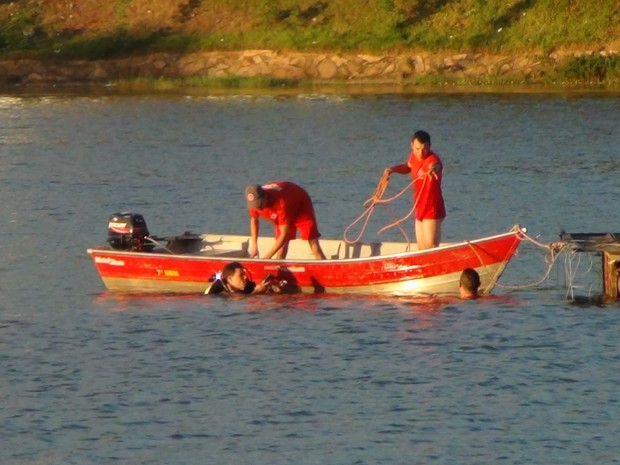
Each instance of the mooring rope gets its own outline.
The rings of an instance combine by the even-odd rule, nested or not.
[[[546,250],[545,263],[549,264],[542,278],[535,282],[518,286],[504,285],[497,283],[497,286],[506,289],[513,289],[513,290],[537,287],[545,281],[549,276],[554,265],[563,252],[567,249],[568,244],[564,242],[559,242],[548,244],[544,244],[528,235],[527,235],[525,231],[521,231],[522,238],[537,246]]]
[[[565,261],[564,268],[567,287],[566,298],[571,300],[575,300],[574,290],[579,287],[584,288],[586,286],[576,286],[574,282],[580,265],[581,264],[582,254],[578,253],[571,249],[565,256]],[[594,262],[590,254],[590,263],[585,273],[586,274],[591,273]],[[575,260],[577,261],[576,266],[573,266]]]
[[[484,267],[486,273],[489,274],[488,269],[482,258],[474,246],[470,241],[465,241],[472,251],[475,254],[479,261],[481,266]],[[500,271],[499,269],[498,272],[494,275],[489,283],[489,285],[483,292],[483,294],[486,294],[489,290],[489,289],[493,287],[494,283],[496,283],[498,279],[498,275]]]

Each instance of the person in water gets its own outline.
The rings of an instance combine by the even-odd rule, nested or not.
[[[468,269],[464,269],[460,277],[459,284],[460,297],[463,299],[474,299],[479,297],[479,288],[481,284],[479,275],[477,271],[471,268],[466,268]]]
[[[415,232],[418,249],[422,250],[437,247],[441,239],[441,225],[446,214],[441,185],[442,180],[443,166],[439,156],[431,150],[431,137],[428,132],[420,130],[414,133],[411,142],[411,152],[407,162],[386,168],[383,175],[388,178],[393,173],[410,174],[414,183],[413,197],[415,212]]]
[[[247,186],[245,191],[248,213],[250,217],[250,237],[249,252],[251,259],[259,256],[257,243],[259,232],[259,218],[262,217],[275,225],[275,243],[261,258],[269,259],[273,257],[284,259],[287,255],[289,242],[297,237],[297,230],[299,230],[302,239],[307,240],[312,253],[316,259],[325,259],[319,240],[320,235],[311,197],[303,188],[290,181],[277,181],[264,185],[254,184]]]
[[[234,294],[263,294],[280,290],[272,283],[273,279],[270,275],[265,279],[261,283],[257,284],[248,278],[246,270],[240,262],[231,262],[222,269],[221,274],[206,291],[205,294],[217,294],[221,293]]]

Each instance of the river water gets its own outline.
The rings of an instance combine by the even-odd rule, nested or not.
[[[0,440],[1,464],[176,464],[601,464],[618,463],[620,424],[620,305],[588,299],[600,292],[600,257],[563,254],[551,265],[544,245],[557,241],[561,232],[619,232],[620,95],[607,92],[439,92],[352,94],[337,92],[243,95],[79,93],[53,92],[0,94]],[[332,296],[263,296],[244,298],[122,296],[106,292],[85,250],[105,240],[108,215],[120,209],[143,213],[153,235],[195,232],[246,233],[248,225],[243,196],[245,184],[290,178],[311,191],[323,237],[341,237],[345,228],[363,212],[362,203],[372,194],[384,167],[406,160],[412,131],[426,128],[445,164],[444,191],[448,212],[442,239],[461,240],[502,232],[519,223],[528,228],[528,236],[491,297],[476,301]],[[364,235],[370,238],[393,218],[384,210],[377,211]],[[409,211],[409,196],[394,205],[395,215]],[[406,177],[392,177],[393,189],[406,185]],[[402,239],[393,229],[378,239]]]

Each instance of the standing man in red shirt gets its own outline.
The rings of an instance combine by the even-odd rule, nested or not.
[[[441,239],[441,224],[446,215],[441,186],[443,166],[439,156],[431,150],[431,136],[425,131],[418,131],[413,134],[411,145],[411,152],[407,163],[397,165],[386,168],[385,173],[388,177],[392,173],[406,174],[410,173],[414,183],[415,233],[419,250],[437,247]]]
[[[299,229],[302,239],[307,240],[315,259],[326,259],[318,240],[320,236],[311,198],[305,190],[296,184],[288,181],[276,181],[262,186],[256,184],[250,185],[246,188],[245,192],[250,222],[250,232],[251,236],[249,248],[250,258],[259,257],[257,243],[259,231],[259,217],[263,217],[275,225],[275,242],[268,253],[264,254],[262,258],[271,258],[275,255],[279,259],[286,258],[289,241],[295,239]]]

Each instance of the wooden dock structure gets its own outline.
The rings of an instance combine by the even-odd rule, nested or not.
[[[616,300],[620,299],[620,233],[568,233],[562,231],[560,238],[573,252],[600,253],[602,258],[602,272],[603,294],[605,299],[610,300]]]

